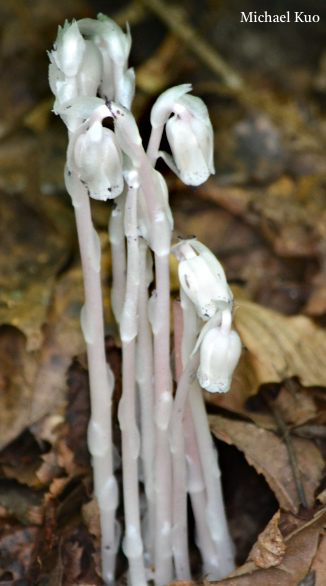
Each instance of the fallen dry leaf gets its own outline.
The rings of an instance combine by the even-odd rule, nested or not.
[[[83,520],[89,532],[93,538],[94,552],[93,557],[97,574],[101,577],[101,564],[100,541],[100,527],[99,512],[97,502],[95,497],[86,504],[82,506],[82,514]]]
[[[212,201],[238,216],[242,217],[250,224],[256,227],[265,239],[270,242],[277,254],[296,258],[319,256],[319,245],[324,237],[325,212],[324,205],[324,194],[322,176],[314,180],[313,186],[307,180],[303,186],[303,178],[298,178],[295,184],[289,189],[284,190],[284,185],[280,185],[279,180],[276,185],[271,184],[269,191],[260,187],[255,188],[227,186],[220,185],[215,179],[211,179],[198,188],[198,194],[204,199]]]
[[[326,566],[325,562],[326,558],[326,535],[324,535],[320,543],[314,559],[312,564],[311,569],[315,571],[315,581],[314,586],[324,586],[326,583]]]
[[[273,382],[281,382],[297,375],[303,386],[324,386],[326,379],[326,331],[314,324],[312,320],[302,315],[288,317],[259,305],[251,302],[242,300],[235,314],[234,322],[243,344],[247,348],[246,359],[246,365],[250,373],[246,377],[251,380],[252,385],[251,392],[255,393],[261,384]]]
[[[43,333],[42,328],[45,322],[50,304],[55,277],[57,272],[69,253],[66,242],[62,239],[62,235],[43,216],[39,215],[21,199],[0,193],[0,205],[1,209],[0,222],[1,240],[0,263],[0,324],[12,325],[24,333],[26,337],[26,347],[27,351],[39,349],[43,341]]]
[[[282,385],[276,397],[273,402],[274,408],[276,408],[286,424],[294,426],[298,426],[306,424],[307,422],[316,418],[318,410],[311,392],[307,389],[302,388],[296,381],[287,381],[287,384]]]
[[[0,539],[1,560],[0,577],[2,573],[2,568],[5,568],[7,575],[12,577],[11,585],[22,577],[20,576],[26,575],[35,545],[35,541],[38,531],[37,527],[27,527],[23,528],[9,525],[3,529]]]
[[[283,537],[278,527],[280,516],[280,510],[273,517],[263,532],[259,536],[249,555],[249,560],[252,560],[259,568],[267,568],[279,565],[283,558],[286,548]]]
[[[300,586],[305,578],[310,574],[311,568],[315,571],[315,586],[325,586],[325,556],[323,559],[325,536],[320,543],[320,538],[324,531],[326,520],[326,513],[324,508],[307,522],[300,521],[297,526],[284,540],[286,547],[285,553],[279,565],[265,569],[257,567],[253,561],[249,561],[240,567],[228,577],[219,581],[209,581],[206,576],[202,581],[173,581],[167,586]]]
[[[233,444],[243,452],[249,464],[255,467],[258,473],[262,473],[277,499],[281,507],[286,510],[297,511],[300,504],[295,482],[289,461],[289,457],[286,447],[281,438],[272,432],[258,427],[252,423],[232,420],[221,416],[211,415],[209,421],[212,433],[219,439],[229,444]],[[321,453],[313,441],[293,436],[292,441],[308,506],[312,506],[314,502],[314,494],[321,480],[324,464]]]
[[[1,517],[12,520],[14,519],[26,526],[30,524],[37,525],[41,525],[43,520],[43,492],[34,492],[31,488],[19,484],[13,481],[4,481],[2,480],[0,484],[0,505],[2,509]]]
[[[256,565],[251,561],[247,562],[239,568],[229,577],[223,580],[216,582],[210,582],[210,586],[298,586],[299,582],[305,578],[309,572],[319,546],[320,536],[323,534],[326,520],[326,513],[324,508],[310,521],[303,523],[285,538],[286,550],[283,558],[280,564],[276,567],[265,569],[258,569]],[[194,584],[190,582],[189,585]]]
[[[3,326],[0,330],[0,358],[3,392],[0,396],[0,411],[1,415],[0,438],[0,448],[14,439],[23,429],[37,421],[50,411],[64,399],[64,393],[66,386],[66,373],[73,356],[84,350],[84,344],[79,323],[80,310],[83,300],[82,276],[80,269],[72,268],[64,273],[58,280],[52,292],[53,297],[51,311],[47,313],[47,327],[44,331],[44,344],[39,352],[28,352],[26,345],[26,338],[18,329],[11,326]]]

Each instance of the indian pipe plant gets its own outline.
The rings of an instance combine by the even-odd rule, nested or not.
[[[55,99],[53,111],[61,117],[68,129],[68,144],[64,183],[74,206],[83,273],[85,302],[81,312],[81,326],[87,349],[91,402],[91,414],[88,430],[88,445],[93,464],[94,492],[100,510],[102,573],[105,584],[114,585],[116,556],[119,547],[121,530],[116,518],[116,509],[122,497],[124,510],[122,549],[127,559],[129,586],[144,586],[151,581],[157,586],[163,586],[174,579],[191,579],[188,545],[187,500],[189,495],[195,524],[196,542],[202,558],[202,572],[214,580],[223,578],[234,569],[234,552],[225,516],[217,455],[210,435],[201,387],[212,393],[228,391],[233,373],[241,352],[240,336],[232,329],[233,297],[221,265],[209,249],[194,238],[181,240],[171,248],[172,219],[166,182],[154,166],[160,156],[185,184],[195,186],[204,182],[213,171],[213,132],[207,109],[202,100],[190,94],[192,85],[186,84],[168,89],[158,98],[151,111],[151,134],[146,151],[130,108],[135,90],[134,70],[127,67],[132,38],[128,27],[126,34],[110,19],[100,13],[96,19],[85,19],[64,24],[50,53],[49,82]],[[101,279],[101,246],[92,222],[90,198],[101,200],[114,199],[109,225],[109,239],[112,251],[112,308],[119,328],[122,350],[123,389],[118,414],[122,438],[123,494],[121,498],[114,471],[111,420],[111,404],[114,376],[105,359]],[[179,262],[180,300],[174,303],[175,382],[170,370],[170,304],[169,259],[170,251]],[[172,153],[159,151],[164,130]],[[113,131],[102,124],[108,117],[113,119]]]

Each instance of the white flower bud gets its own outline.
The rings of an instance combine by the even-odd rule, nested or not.
[[[50,88],[56,98],[54,103],[53,110],[55,114],[58,114],[60,108],[63,104],[72,100],[78,95],[78,92],[76,76],[67,78],[63,72],[58,66],[54,58],[54,52],[50,52],[49,55],[50,60],[49,71],[49,82]]]
[[[120,103],[127,108],[130,109],[131,105],[135,92],[135,73],[133,68],[129,68],[127,71],[123,72],[117,82],[118,88],[118,92],[117,92]],[[103,83],[100,89],[101,96],[107,95],[103,88]]]
[[[241,354],[241,341],[237,332],[231,329],[231,313],[229,309],[222,312],[222,322],[220,327],[214,327],[208,330],[203,339],[200,349],[200,365],[198,369],[197,376],[201,387],[210,392],[227,392],[230,387],[233,373]]]
[[[227,308],[232,308],[233,302],[233,296],[226,279],[223,267],[207,247],[194,239],[183,241],[171,248],[172,252],[179,261],[179,276],[180,284],[184,292],[194,304],[198,315],[202,320],[206,321],[212,317],[218,310],[223,310]]]
[[[87,116],[78,117],[76,110],[73,112],[72,105],[77,99],[77,102],[83,98],[88,98],[96,102],[100,98],[95,98],[102,78],[103,63],[101,54],[97,47],[90,41],[85,41],[79,32],[77,22],[70,26],[66,24],[62,32],[59,33],[57,45],[58,49],[49,53],[49,57],[51,62],[49,68],[49,82],[51,89],[55,96],[55,101],[53,110],[56,114],[60,114],[68,129],[73,132],[83,123]],[[82,39],[82,51],[80,51],[80,58],[75,60],[79,67],[68,67],[63,57],[70,46],[72,42],[71,37],[78,37],[74,45],[78,45],[78,40]],[[97,107],[93,102],[93,109]],[[104,100],[100,101],[104,104]]]
[[[119,65],[126,65],[129,56],[131,45],[131,37],[129,28],[127,25],[127,33],[123,33],[122,29],[111,19],[102,13],[99,13],[96,19],[85,18],[78,21],[78,26],[80,31],[85,37],[89,37],[92,39],[102,52],[108,51],[107,57],[115,63]]]
[[[215,173],[213,158],[213,131],[206,106],[200,98],[189,95],[183,95],[175,104],[173,110],[174,114],[168,121],[166,125],[166,133],[172,151],[173,159],[166,153],[160,153],[163,159],[185,184],[196,186],[206,181],[210,174]]]
[[[100,200],[105,200],[113,198],[119,195],[123,189],[123,183],[122,166],[123,162],[121,150],[114,134],[111,130],[103,127],[100,120],[95,120],[86,131],[79,134],[72,146],[72,152],[69,152],[68,162],[77,171],[80,181],[85,185],[88,190],[90,197]]]
[[[107,108],[104,102],[101,98],[88,96],[76,97],[58,106],[56,113],[63,117],[80,118],[84,123],[89,118],[88,125],[94,122],[94,120],[103,120],[107,115]]]
[[[86,49],[85,50],[83,59],[77,74],[78,94],[80,96],[96,96],[102,77],[103,63],[101,54],[97,47],[91,41],[86,41],[85,44]]]
[[[55,45],[55,50],[51,52],[54,61],[60,70],[68,77],[72,77],[76,75],[82,62],[85,49],[85,42],[79,30],[78,25],[75,21],[71,24],[66,21],[63,27],[59,26],[57,39]]]
[[[49,70],[49,82],[50,88],[53,94],[57,97],[58,91],[59,86],[65,81],[65,76],[61,70],[58,67],[53,58],[52,52],[48,53],[50,61]]]
[[[69,78],[69,80],[59,81],[59,79],[56,83],[56,99],[53,106],[53,110],[55,114],[58,114],[60,109],[62,105],[74,100],[77,95],[78,95],[76,78]],[[66,124],[66,121],[63,117],[63,119]]]
[[[129,108],[133,97],[135,84],[133,70],[127,70],[129,56],[131,45],[131,38],[129,26],[125,34],[122,30],[114,21],[102,14],[99,14],[96,20],[86,18],[78,21],[79,29],[83,35],[90,38],[98,48],[101,53],[105,67],[102,74],[102,81],[99,91],[100,95],[109,101],[114,100],[118,101],[124,106]]]

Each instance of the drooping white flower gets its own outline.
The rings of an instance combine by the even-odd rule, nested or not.
[[[221,324],[217,327],[213,327],[206,332],[200,346],[200,365],[198,369],[197,375],[200,386],[211,393],[220,392],[224,393],[228,391],[230,387],[233,373],[241,355],[241,341],[239,335],[231,327],[232,318],[230,310],[227,309],[222,312]]]
[[[135,73],[133,67],[126,70],[128,71],[123,71],[116,81],[117,89],[117,98],[122,105],[130,109],[135,92]],[[108,94],[102,84],[100,89],[101,95],[105,96]]]
[[[81,33],[84,36],[92,39],[102,52],[108,51],[107,56],[113,62],[122,66],[126,65],[129,56],[131,45],[131,37],[128,25],[126,34],[122,30],[112,19],[101,13],[99,13],[96,19],[85,18],[78,21],[78,26]]]
[[[166,125],[166,132],[172,153],[173,157],[163,152],[159,153],[165,161],[170,167],[180,178],[185,184],[196,186],[201,184],[206,181],[210,174],[215,173],[213,157],[213,131],[206,106],[200,98],[185,94],[175,103],[173,110],[173,115],[168,121]]]
[[[70,101],[78,95],[78,88],[77,84],[76,77],[67,78],[64,74],[58,67],[54,61],[50,63],[49,70],[49,84],[52,91],[55,96],[55,100],[53,108],[54,113],[57,114],[60,106],[66,102]]]
[[[114,198],[122,192],[123,188],[123,175],[122,171],[123,161],[122,152],[115,136],[112,130],[103,127],[101,120],[94,120],[87,129],[87,122],[84,125],[83,131],[78,133],[76,137],[72,137],[68,150],[67,160],[69,167],[76,172],[80,180],[86,187],[90,196],[95,199],[104,200]]]
[[[128,61],[131,45],[131,37],[128,25],[126,34],[122,30],[113,20],[102,14],[98,14],[97,20],[86,18],[78,21],[79,31],[87,38],[91,39],[98,48],[101,53],[105,67],[103,68],[102,79],[99,90],[100,95],[107,100],[114,100],[119,102],[129,109],[134,95],[135,85],[134,74],[133,69],[128,69]]]
[[[179,267],[178,269],[180,284],[184,292],[194,304],[198,315],[204,322],[210,319],[217,311],[232,308],[233,302],[233,295],[227,283],[226,277],[222,266],[210,250],[195,239],[185,240],[172,247],[172,252],[179,261]]]
[[[85,49],[85,42],[79,30],[77,22],[75,21],[70,24],[66,21],[63,27],[59,26],[58,33],[54,49],[51,53],[53,60],[65,76],[72,77],[76,75],[82,62]]]
[[[75,118],[76,117],[82,119],[85,124],[80,130],[82,131],[96,120],[103,120],[107,115],[107,108],[104,101],[101,98],[89,96],[84,96],[82,97],[76,97],[58,106],[56,113],[63,117],[63,116]]]
[[[103,62],[101,54],[98,48],[90,41],[85,41],[85,51],[83,59],[77,74],[78,94],[80,96],[96,96],[101,82],[103,70]]]
[[[56,114],[60,114],[62,118],[69,130],[74,131],[83,122],[85,118],[79,118],[68,111],[73,100],[85,97],[89,97],[95,100],[102,77],[103,65],[102,57],[98,48],[90,41],[85,41],[79,31],[77,23],[75,22],[71,25],[65,24],[64,28],[59,31],[58,38],[56,44],[56,49],[49,53],[50,62],[49,71],[49,83],[52,91],[56,98],[54,103],[53,110]],[[72,67],[69,60],[69,49],[74,56],[75,54],[75,60]],[[67,106],[66,111],[62,108],[65,104]]]

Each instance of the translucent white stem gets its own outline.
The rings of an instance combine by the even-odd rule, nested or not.
[[[203,488],[199,486],[198,494],[193,503],[194,516],[196,510],[200,509],[195,517],[198,530],[197,533],[198,545],[202,554],[204,566],[210,573],[210,579],[220,579],[224,577],[234,569],[234,549],[227,525],[224,507],[217,453],[214,447],[208,424],[207,416],[201,388],[195,378],[190,390],[189,397],[190,406],[196,439],[194,437],[189,422],[187,422],[187,446],[189,450],[190,443],[196,442],[187,456],[194,466],[197,458],[194,446],[199,455],[205,489],[205,498]],[[182,358],[185,362],[195,346],[198,330],[198,319],[193,305],[181,289],[181,304],[183,311],[184,334],[182,344]],[[193,474],[201,474],[198,468],[192,470]]]
[[[198,354],[195,354],[189,362],[183,371],[177,386],[171,421],[171,442],[173,473],[173,520],[172,543],[173,552],[177,579],[191,579],[188,549],[187,499],[186,467],[184,428],[186,405],[189,391],[199,363]]]
[[[154,546],[155,586],[162,586],[173,580],[173,564],[171,540],[172,514],[172,467],[168,431],[172,407],[172,379],[170,369],[170,303],[169,258],[171,234],[165,210],[162,209],[162,203],[158,201],[152,166],[142,148],[136,149],[139,163],[138,174],[141,186],[143,190],[154,236],[152,244],[154,253],[155,279],[155,291],[151,300],[152,312],[151,323],[153,335],[154,351],[154,386],[155,402],[154,407],[155,429],[155,461],[154,465],[155,507],[155,533]]]
[[[187,488],[189,493],[195,522],[195,533],[196,543],[201,553],[203,565],[202,571],[204,575],[215,576],[218,563],[216,548],[212,539],[203,511],[205,511],[207,506],[206,491],[199,451],[190,407],[188,399],[186,407],[184,425],[186,457],[188,468],[188,484]]]
[[[157,160],[160,144],[163,134],[164,126],[160,126],[155,128],[152,128],[150,137],[147,150],[147,156],[149,160],[154,168]]]
[[[226,519],[221,484],[217,453],[214,447],[207,420],[207,416],[201,388],[195,381],[189,395],[191,408],[197,439],[205,483],[207,496],[207,506],[205,512],[206,522],[209,528],[211,536],[216,548],[216,556],[217,564],[215,575],[209,577],[214,580],[221,579],[235,569],[234,558],[234,547],[229,532]]]
[[[115,199],[109,222],[109,239],[111,246],[112,270],[112,276],[111,299],[113,313],[117,322],[119,324],[124,302],[126,282],[126,253],[125,246],[124,223],[124,219],[125,193]]]
[[[148,288],[152,279],[152,259],[147,245],[144,240],[139,240],[139,265],[141,278],[139,284],[138,307],[138,318],[139,322],[136,346],[136,377],[140,401],[141,448],[141,453],[146,501],[146,517],[144,525],[144,534],[145,556],[146,565],[152,566],[154,562],[154,538],[155,516],[154,469],[155,443],[154,408],[153,357],[153,345],[152,334],[148,314]]]
[[[85,189],[76,176],[70,174],[68,191],[76,192],[73,198],[83,273],[85,301],[81,317],[81,323],[87,347],[87,351],[90,387],[91,411],[91,418],[89,426],[88,443],[92,459],[94,474],[94,493],[97,499],[99,508],[101,531],[101,542],[103,578],[106,584],[110,585],[114,584],[115,560],[117,548],[117,530],[115,520],[115,514],[118,498],[118,492],[116,482],[113,473],[112,449],[111,412],[111,399],[114,382],[113,374],[106,362],[104,342],[104,326],[102,306],[102,298],[100,274],[100,248],[98,238],[92,223],[89,198]]]
[[[172,407],[172,382],[170,370],[170,345],[169,341],[170,333],[170,296],[168,255],[155,255],[155,272],[156,292],[153,330],[154,336],[154,365],[155,387],[155,413],[156,435],[155,470],[156,512],[155,548],[155,586],[162,586],[173,580],[173,566],[171,540],[172,514],[172,467],[168,431]]]
[[[123,368],[122,372],[123,382],[123,394],[119,406],[119,420],[122,437],[122,460],[125,530],[125,534],[123,542],[123,551],[128,559],[129,567],[130,586],[146,586],[146,582],[141,531],[139,500],[138,471],[138,460],[140,448],[140,439],[138,429],[136,424],[135,401],[135,340],[122,343],[123,359]]]
[[[126,201],[124,226],[127,239],[127,271],[125,300],[120,323],[120,329],[123,357],[122,382],[123,387],[118,416],[122,435],[122,458],[125,525],[125,535],[123,543],[123,550],[128,559],[129,565],[130,586],[145,586],[146,582],[141,531],[139,500],[138,471],[138,461],[140,450],[140,437],[136,422],[136,388],[135,365],[135,344],[138,326],[137,312],[139,277],[139,254],[137,230],[137,223],[136,190],[129,187]]]
[[[187,490],[190,496],[193,513],[195,521],[196,542],[201,554],[203,562],[203,573],[215,575],[216,565],[216,549],[212,540],[203,511],[206,510],[207,505],[205,485],[196,436],[188,398],[188,394],[196,374],[193,369],[193,376],[188,386],[187,399],[183,407],[184,411],[183,427],[172,425],[172,437],[176,434],[184,434],[185,450],[185,455],[187,466],[186,473],[188,477]],[[174,300],[173,308],[176,376],[178,382],[183,372],[182,347],[184,360],[190,355],[190,350],[193,346],[197,335],[197,319],[192,305],[182,293],[183,305]],[[183,470],[184,466],[173,453],[174,470],[173,479],[175,483],[175,474],[180,475],[179,468]],[[174,524],[180,525],[180,520],[178,523],[179,508],[176,501],[174,487]],[[174,408],[174,413],[180,400],[178,396],[182,388],[178,383]],[[184,328],[182,306],[187,318],[187,322]],[[179,408],[179,418],[182,413]]]

